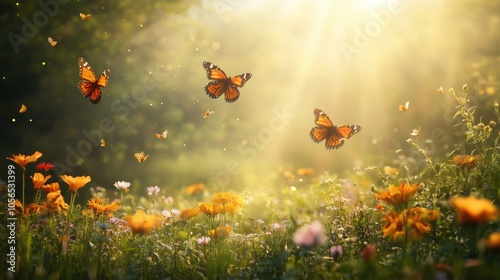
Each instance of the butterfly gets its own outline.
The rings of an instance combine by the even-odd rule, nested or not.
[[[167,137],[168,131],[166,129],[160,134],[154,134],[155,137],[161,140],[165,140]]]
[[[203,118],[207,118],[214,113],[216,112],[213,110],[207,109],[207,111],[203,114]]]
[[[408,110],[409,106],[409,101],[408,101],[403,105],[399,105],[398,107],[400,111],[404,111],[403,112]]]
[[[86,15],[82,13],[79,13],[80,16],[82,20],[85,20],[91,17],[91,14],[88,14]]]
[[[214,81],[209,82],[205,87],[205,92],[212,98],[218,98],[224,94],[226,102],[231,103],[236,101],[239,97],[240,93],[238,87],[242,87],[252,76],[251,72],[238,75],[233,77],[229,77],[217,66],[212,63],[208,62],[203,62],[203,66],[206,70],[207,78]]]
[[[420,132],[420,127],[417,129],[413,129],[413,130],[410,134],[415,137],[419,136]]]
[[[101,139],[100,141],[100,145],[101,147],[105,147],[106,145],[106,143],[104,139]]]
[[[318,143],[326,139],[325,145],[328,150],[333,149],[337,149],[341,147],[344,143],[346,139],[348,139],[353,135],[361,131],[361,127],[358,125],[346,125],[337,127],[333,125],[330,119],[323,111],[319,109],[315,109],[314,111],[316,128],[315,126],[310,132],[311,137],[314,142]]]
[[[79,72],[79,76],[83,79],[78,83],[77,87],[84,97],[90,97],[91,104],[96,104],[100,101],[102,93],[101,91],[101,87],[107,87],[110,71],[109,69],[104,70],[96,81],[95,75],[91,67],[88,62],[84,59],[80,57],[78,60]]]
[[[145,161],[149,156],[144,153],[144,151],[139,152],[141,153],[135,153],[134,156],[138,161],[139,162],[141,163]]]
[[[50,45],[54,47],[55,45],[56,47],[57,41],[55,41],[51,38],[53,37],[48,37],[48,41]]]

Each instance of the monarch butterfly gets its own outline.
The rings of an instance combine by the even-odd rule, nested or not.
[[[218,98],[225,93],[225,100],[230,103],[235,102],[239,97],[240,93],[237,87],[242,87],[252,76],[251,72],[238,75],[233,77],[229,77],[217,66],[210,62],[203,62],[203,66],[206,71],[207,78],[214,81],[208,83],[205,87],[205,92],[212,98]]]
[[[144,151],[139,152],[141,153],[135,153],[134,156],[137,160],[137,161],[141,163],[145,161],[149,156],[144,153]]]
[[[78,60],[79,72],[79,76],[83,79],[78,83],[77,87],[84,97],[90,97],[91,104],[96,104],[100,101],[102,93],[101,91],[101,87],[107,87],[110,72],[109,69],[104,70],[96,81],[95,75],[91,67],[87,61],[81,57]]]
[[[328,150],[333,149],[338,149],[344,144],[345,140],[350,138],[354,134],[358,133],[362,128],[358,125],[346,125],[337,127],[333,125],[330,119],[323,111],[319,109],[314,109],[315,119],[315,123],[317,126],[313,128],[310,132],[311,137],[314,142],[318,143],[326,139],[325,145]]]
[[[155,137],[161,140],[165,140],[167,137],[168,131],[165,129],[162,133],[158,134],[154,134]]]

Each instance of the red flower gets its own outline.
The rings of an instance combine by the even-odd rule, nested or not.
[[[53,164],[45,162],[42,162],[40,163],[35,167],[37,170],[41,170],[47,172],[49,170],[53,169],[55,166]]]

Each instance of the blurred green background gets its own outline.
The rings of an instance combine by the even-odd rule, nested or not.
[[[389,1],[379,0],[327,1],[248,1],[236,0],[194,1],[41,1],[1,1],[1,119],[4,129],[0,149],[5,166],[12,163],[4,158],[18,153],[31,154],[37,150],[44,154],[40,161],[56,163],[58,173],[76,176],[91,175],[92,185],[110,188],[118,180],[130,181],[135,191],[143,194],[147,186],[156,185],[172,193],[189,184],[203,182],[213,190],[270,188],[283,170],[312,167],[317,173],[344,173],[371,165],[390,164],[401,155],[411,156],[411,148],[406,142],[414,128],[421,127],[421,134],[416,140],[434,157],[443,157],[456,147],[467,153],[467,147],[453,146],[454,139],[463,132],[452,121],[453,99],[448,94],[439,95],[436,89],[454,87],[457,91],[467,82],[475,105],[494,102],[497,96],[500,56],[500,1]],[[254,75],[240,91],[241,95],[237,102],[230,104],[221,99],[210,99],[203,90],[208,81],[202,65],[203,61],[210,61],[222,68],[230,77],[248,71]],[[339,150],[327,151],[323,143],[315,144],[308,135],[314,124],[314,108],[323,109],[336,125],[357,124],[364,128]],[[78,92],[76,86],[79,81],[77,59],[81,56],[87,60],[97,75],[107,68],[112,72],[99,104],[93,105]],[[151,157],[139,164],[133,156],[142,150]],[[168,138],[162,142],[152,135],[168,128]],[[410,108],[405,112],[399,111],[397,106],[410,100]],[[111,122],[110,128],[104,131],[100,126],[103,120]],[[209,108],[216,112],[206,119],[201,116]],[[17,112],[23,103],[29,108],[23,115]],[[107,143],[106,147],[99,147],[100,132]],[[91,18],[82,21],[78,13],[91,14]],[[59,43],[53,47],[46,41],[49,36]],[[85,133],[90,133],[96,142],[90,142]],[[37,30],[26,29],[27,21]],[[28,174],[34,172],[34,165],[29,165]],[[492,109],[481,113],[485,115],[492,114]]]

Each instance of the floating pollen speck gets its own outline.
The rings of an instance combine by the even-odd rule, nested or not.
[[[88,14],[86,15],[82,13],[79,14],[82,20],[85,20],[91,17],[91,14]]]
[[[398,107],[400,111],[407,111],[409,107],[409,101],[408,101],[403,105],[399,105]]]
[[[27,107],[23,104],[22,104],[20,109],[19,112],[20,113],[25,113],[27,111]]]
[[[419,136],[420,132],[420,128],[421,130],[420,126],[418,129],[413,129],[413,130],[410,134],[415,137]]]
[[[57,41],[55,41],[51,38],[53,37],[48,37],[48,41],[50,45],[54,47],[55,46],[57,45]]]
[[[106,143],[104,139],[101,139],[100,144],[101,147],[105,147],[106,145]]]
[[[168,131],[165,129],[162,133],[158,134],[154,134],[155,137],[161,140],[165,140],[167,137]]]
[[[442,95],[445,93],[443,87],[441,86],[438,90],[437,88],[437,92]]]
[[[145,161],[149,156],[144,153],[144,151],[139,152],[141,153],[135,153],[134,156],[138,161],[139,162],[141,163]]]
[[[207,118],[211,115],[215,113],[215,111],[213,110],[207,109],[207,111],[203,114],[203,118]]]

